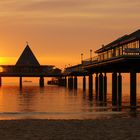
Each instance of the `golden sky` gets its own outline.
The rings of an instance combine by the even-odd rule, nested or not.
[[[36,55],[41,65],[42,64],[53,64],[62,68],[68,64],[72,64],[80,63],[80,54],[84,52],[84,58],[88,58],[90,48],[94,51],[98,48],[103,44],[106,44],[115,39],[125,34],[128,34],[138,29],[140,24],[140,0],[0,0],[0,64],[15,64],[19,56],[23,50],[26,44],[26,41],[28,41],[31,48]]]

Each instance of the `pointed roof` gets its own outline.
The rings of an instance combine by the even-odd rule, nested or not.
[[[16,64],[16,66],[40,66],[39,62],[38,61],[30,48],[28,44],[27,45],[19,58]]]

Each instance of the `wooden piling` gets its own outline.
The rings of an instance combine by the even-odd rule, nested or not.
[[[99,89],[98,83],[99,79],[98,81],[98,73],[96,73],[95,82],[95,87],[96,99],[98,99],[98,87]]]
[[[105,72],[103,79],[103,89],[104,97],[103,95],[104,99],[104,102],[108,101],[107,100],[107,77]]]
[[[89,75],[89,94],[92,94],[93,92],[93,77],[91,72]]]
[[[40,82],[39,80],[40,86],[40,87],[44,87],[44,77],[40,77]]]
[[[67,85],[67,81],[66,77],[61,77],[57,80],[59,81],[58,84],[60,86],[66,87]]]
[[[65,85],[63,86],[67,87],[67,76],[65,76]]]
[[[117,74],[118,73],[114,72],[112,74],[112,105],[115,106],[117,105]]]
[[[59,77],[58,80],[58,85],[61,86],[61,81],[62,77]]]
[[[74,76],[74,89],[77,89],[77,76]]]
[[[72,76],[68,78],[68,87],[69,89],[73,89],[73,77]]]
[[[68,88],[70,88],[70,77],[68,77]]]
[[[133,69],[130,73],[130,104],[131,108],[136,108],[136,73]]]
[[[99,75],[99,101],[103,101],[103,74],[101,72]]]
[[[21,89],[22,87],[22,77],[20,77],[19,80],[19,85]]]
[[[119,73],[118,78],[117,82],[118,80],[118,85],[117,83],[118,87],[118,91],[117,89],[118,93],[118,106],[121,107],[122,103],[122,78],[121,73]]]
[[[83,91],[87,90],[86,89],[86,78],[87,77],[83,76]]]

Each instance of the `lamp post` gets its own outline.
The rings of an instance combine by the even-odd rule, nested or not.
[[[81,53],[81,64],[83,60],[83,53]]]
[[[68,65],[65,65],[64,70],[66,70],[67,66]]]
[[[92,62],[92,49],[90,49],[90,59]]]

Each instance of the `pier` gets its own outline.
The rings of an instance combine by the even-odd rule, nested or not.
[[[15,65],[0,65],[0,86],[2,86],[2,78],[5,77],[19,77],[19,85],[21,89],[23,85],[22,78],[25,77],[38,77],[39,79],[39,85],[40,87],[44,87],[44,78],[47,77],[60,77],[61,75],[61,70],[57,68],[56,69],[54,65],[40,65],[38,61],[30,48],[28,44],[27,45],[19,58]]]
[[[107,75],[109,72],[112,76],[112,106],[116,106],[121,109],[122,101],[122,74],[127,72],[130,76],[130,104],[131,108],[137,108],[137,95],[136,91],[137,83],[137,75],[140,71],[140,29],[128,35],[125,35],[106,45],[102,45],[102,47],[95,51],[96,55],[95,57],[92,57],[91,50],[90,51],[90,58],[83,60],[83,55],[82,58],[81,63],[73,66],[67,67],[62,73],[60,69],[56,68],[52,65],[40,65],[38,61],[30,48],[28,43],[21,55],[17,61],[15,65],[0,65],[0,86],[2,86],[2,77],[19,77],[19,85],[21,89],[23,85],[22,78],[25,77],[39,77],[39,87],[45,87],[44,80],[45,77],[54,77],[58,79],[57,84],[60,86],[68,87],[70,89],[78,89],[78,77],[83,77],[83,91],[86,91],[86,84],[88,80],[88,84],[89,94],[91,98],[94,90],[95,92],[96,100],[106,104],[107,102],[107,79],[108,81]]]
[[[122,98],[122,73],[128,73],[130,76],[130,104],[131,108],[136,108],[137,104],[137,99],[136,88],[137,84],[136,79],[137,81],[137,75],[140,71],[140,30],[138,30],[128,35],[125,35],[106,45],[101,45],[103,46],[94,52],[97,54],[95,57],[90,57],[89,59],[83,60],[82,60],[81,64],[78,64],[74,66],[68,67],[65,70],[63,74],[66,78],[71,79],[72,80],[68,80],[68,85],[72,85],[69,87],[73,87],[73,84],[77,86],[77,80],[74,80],[74,77],[82,76],[83,78],[83,89],[85,92],[86,88],[86,78],[84,77],[88,77],[89,83],[89,94],[93,94],[93,88],[95,89],[96,95],[96,99],[102,102],[106,102],[107,100],[107,74],[110,73],[112,74],[112,106],[116,106],[121,108]],[[93,75],[95,75],[95,80],[93,80]]]

